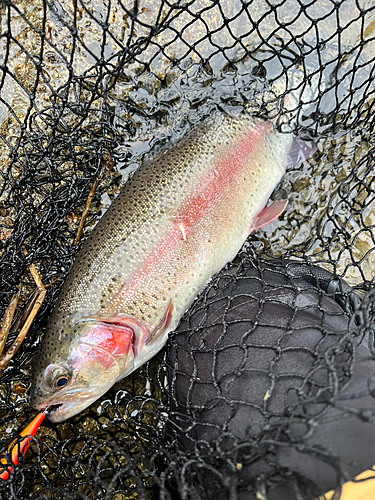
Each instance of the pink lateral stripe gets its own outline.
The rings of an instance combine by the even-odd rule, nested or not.
[[[141,268],[135,271],[129,280],[115,297],[111,300],[111,304],[122,303],[133,294],[134,290],[138,289],[149,279],[149,275],[155,265],[159,261],[174,248],[185,235],[181,233],[181,223],[185,234],[189,235],[189,230],[200,220],[213,205],[225,187],[229,185],[242,171],[248,162],[249,157],[259,150],[263,145],[264,136],[273,126],[267,122],[260,121],[246,132],[216,163],[214,167],[201,179],[194,192],[176,215],[175,223],[150,254],[146,256]]]
[[[247,134],[241,137],[233,148],[229,149],[222,158],[217,161],[214,168],[203,177],[196,190],[181,209],[176,219],[184,224],[185,229],[188,233],[189,228],[195,225],[198,221],[215,202],[218,198],[224,187],[228,186],[241,172],[248,162],[249,158],[253,154],[262,146],[263,139],[266,131],[270,130],[273,127],[267,122],[259,122],[259,125],[255,126],[249,130]]]

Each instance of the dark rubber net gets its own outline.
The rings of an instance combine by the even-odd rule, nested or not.
[[[169,340],[167,347],[145,366],[115,386],[90,408],[62,424],[42,426],[16,472],[0,486],[1,499],[209,499],[312,500],[332,489],[339,500],[341,485],[375,464],[375,434],[374,281],[375,259],[374,104],[375,10],[372,0],[193,0],[189,1],[85,0],[0,0],[0,269],[1,317],[20,285],[21,297],[17,318],[36,287],[27,268],[32,261],[49,291],[24,343],[0,379],[1,452],[36,414],[28,405],[31,363],[42,337],[45,324],[77,249],[73,242],[88,191],[98,174],[101,159],[107,150],[115,165],[97,188],[82,238],[86,237],[127,177],[144,159],[182,136],[216,110],[233,113],[246,111],[271,120],[283,132],[291,131],[316,143],[316,153],[307,162],[297,158],[273,194],[274,199],[289,198],[287,210],[277,221],[250,236],[238,258],[213,278]],[[16,324],[7,341],[10,346],[19,328]]]

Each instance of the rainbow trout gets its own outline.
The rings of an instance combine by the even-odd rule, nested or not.
[[[53,405],[49,417],[52,422],[62,421],[80,412],[102,395],[115,383],[145,363],[165,345],[168,333],[176,328],[182,316],[210,278],[238,253],[249,233],[277,218],[284,208],[286,200],[275,202],[264,208],[271,193],[284,174],[292,141],[292,135],[277,133],[268,122],[248,116],[233,117],[217,115],[135,172],[80,249],[50,318],[33,370],[32,405],[38,409]]]

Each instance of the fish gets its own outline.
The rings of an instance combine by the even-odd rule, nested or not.
[[[50,317],[40,349],[34,359],[31,404],[37,409],[52,407],[47,416],[51,422],[60,422],[82,411],[110,389],[114,383],[130,374],[156,354],[165,345],[169,333],[176,328],[182,316],[211,277],[236,256],[250,233],[276,219],[285,208],[287,200],[275,201],[266,206],[271,194],[285,172],[288,154],[292,149],[293,135],[277,132],[270,122],[248,115],[215,114],[170,147],[140,167],[127,182],[79,250]]]

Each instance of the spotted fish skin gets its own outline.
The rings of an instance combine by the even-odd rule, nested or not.
[[[37,408],[61,404],[50,416],[52,421],[63,420],[79,412],[109,389],[112,385],[151,358],[166,343],[168,332],[175,329],[181,317],[210,278],[237,254],[251,230],[267,222],[255,223],[270,195],[284,173],[292,140],[291,135],[277,133],[268,122],[248,116],[233,117],[226,115],[216,115],[134,173],[80,249],[51,316],[33,369],[32,405]]]

